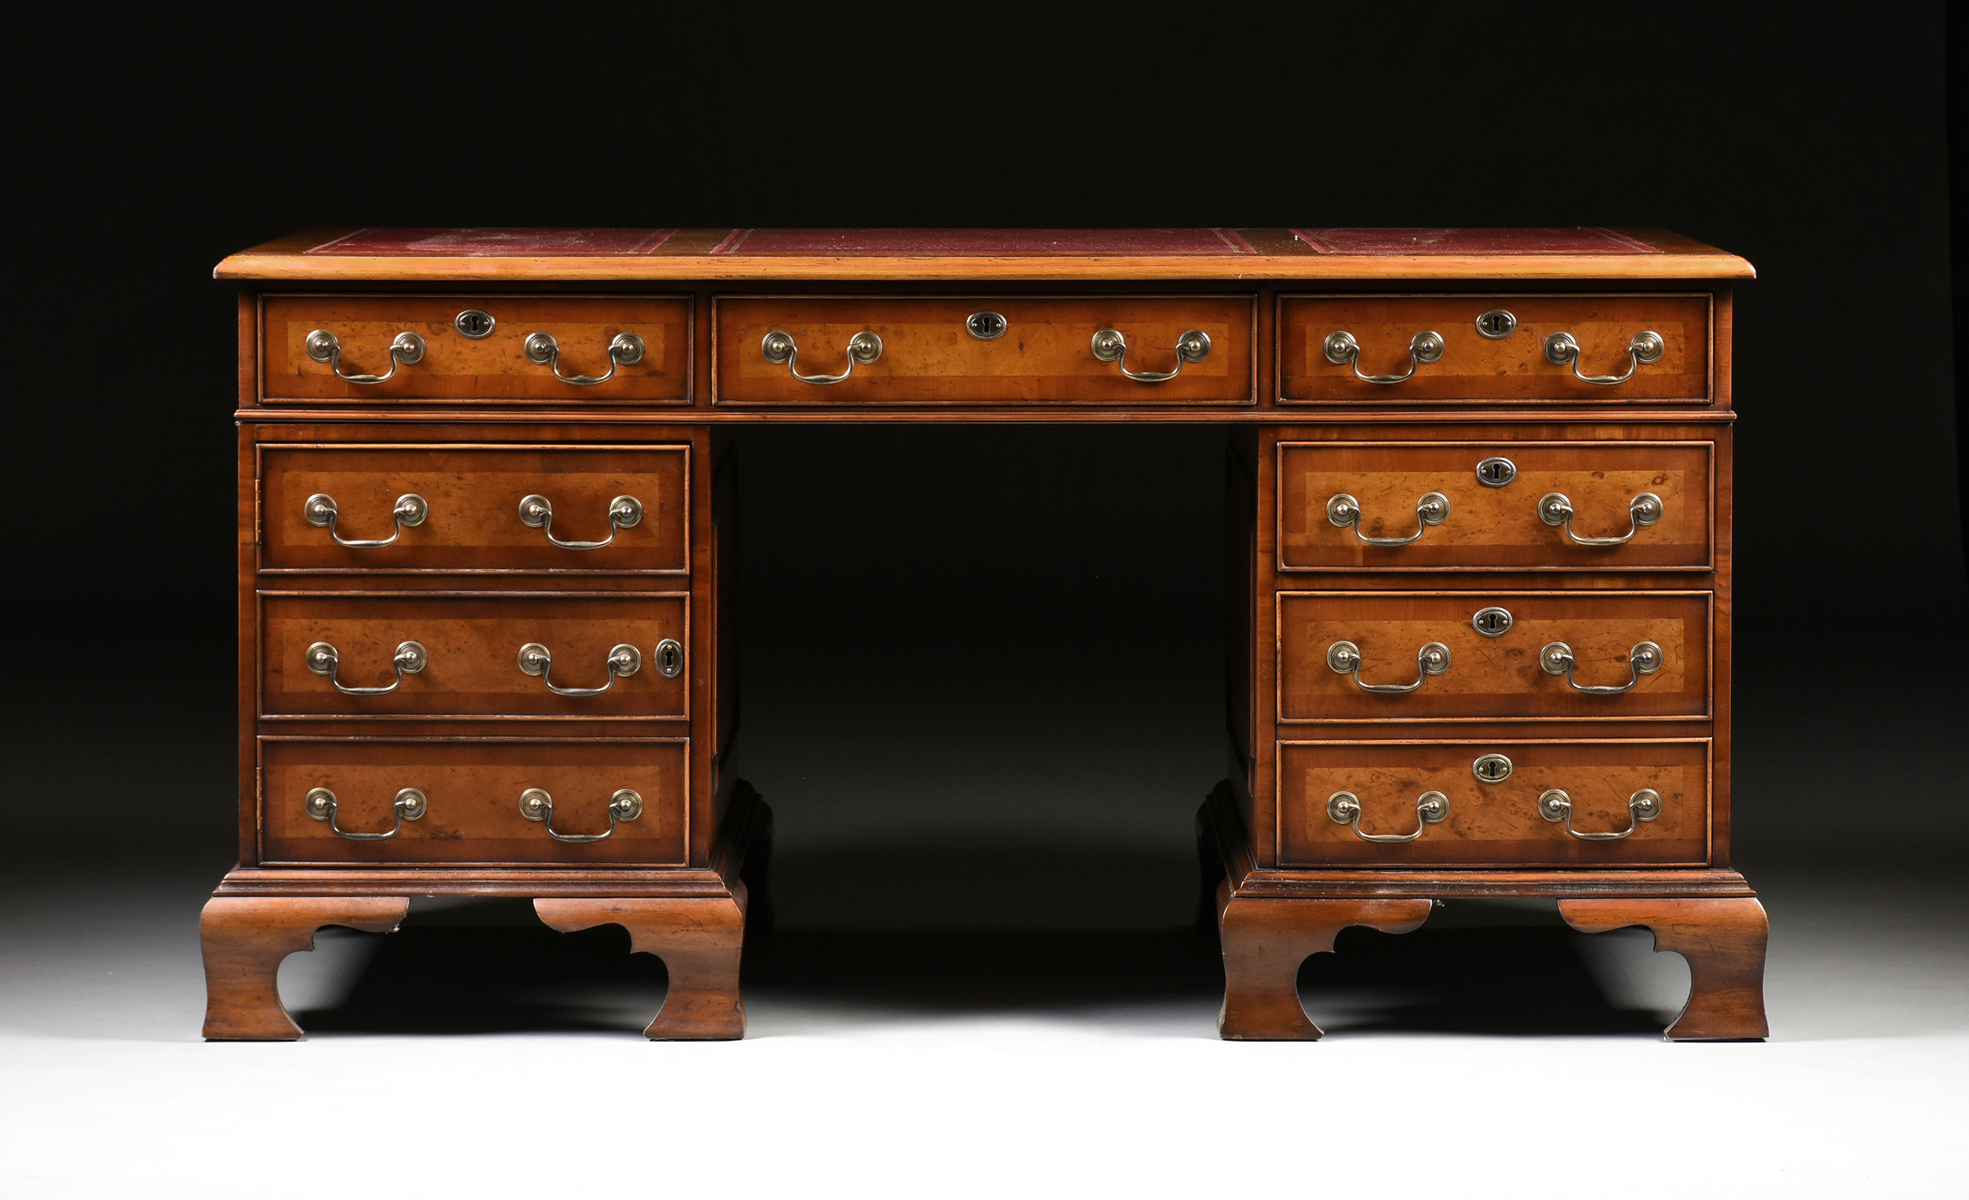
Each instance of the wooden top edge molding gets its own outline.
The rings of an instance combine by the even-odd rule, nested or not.
[[[1534,410],[1468,406],[1438,410],[1300,409],[1239,407],[1145,409],[1095,405],[981,404],[885,408],[850,407],[729,409],[689,404],[585,410],[558,408],[462,411],[431,405],[391,408],[307,408],[282,405],[235,409],[232,419],[257,424],[527,424],[545,421],[568,424],[642,426],[642,435],[687,438],[691,427],[722,423],[883,423],[1130,424],[1146,422],[1236,425],[1325,426],[1359,424],[1398,426],[1480,424],[1533,420],[1541,423],[1604,426],[1626,424],[1732,424],[1736,411],[1704,405],[1677,409],[1597,410],[1556,406]]]
[[[1603,240],[1606,249],[1583,254],[1570,230],[1375,230],[859,231],[676,230],[649,247],[606,253],[578,253],[602,239],[584,236],[606,231],[540,231],[540,243],[528,242],[520,231],[318,229],[303,231],[230,256],[215,267],[215,279],[284,281],[860,280],[1039,280],[1666,279],[1754,278],[1752,264],[1737,256],[1659,229],[1580,230]],[[1339,252],[1314,248],[1315,235],[1362,234]],[[1056,234],[1058,250],[1034,254],[1028,244]],[[752,234],[795,235],[755,241],[773,253],[751,253]],[[568,252],[534,253],[561,234]],[[1200,250],[1209,234],[1224,250]],[[1540,244],[1564,247],[1558,251],[1524,252]],[[468,235],[482,232],[499,234],[474,243]]]

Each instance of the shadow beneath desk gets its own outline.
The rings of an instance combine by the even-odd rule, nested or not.
[[[658,1009],[667,989],[667,975],[661,963],[649,955],[631,954],[627,931],[616,925],[563,935],[536,923],[531,928],[504,920],[505,913],[494,911],[495,924],[473,925],[449,922],[421,925],[409,921],[393,935],[364,935],[378,940],[374,953],[347,984],[338,1003],[293,1013],[307,1033],[477,1034],[519,1032],[640,1031]]]
[[[1659,1034],[1674,1014],[1628,1004],[1608,991],[1580,951],[1584,937],[1563,927],[1517,926],[1423,930],[1397,937],[1358,927],[1342,931],[1331,954],[1316,954],[1301,967],[1298,989],[1308,1013],[1329,1035],[1360,1032],[1451,1033],[1512,1035]]]
[[[1155,1010],[1157,1026],[1211,1037],[1224,979],[1215,941],[1187,928],[1120,931],[944,930],[789,930],[749,940],[743,982],[754,1024],[823,1032],[829,1027],[878,1025],[893,1020],[1015,1016],[1129,1023],[1131,1015]],[[373,951],[334,1003],[295,1013],[309,1033],[481,1034],[511,1032],[638,1032],[663,1003],[667,975],[656,958],[628,953],[627,933],[612,926],[566,935],[517,919],[531,914],[510,907],[462,911],[376,938]],[[1621,1004],[1606,993],[1577,949],[1581,937],[1562,928],[1506,926],[1422,931],[1397,938],[1359,929],[1342,932],[1336,954],[1315,955],[1301,970],[1301,991],[1310,1013],[1329,1033],[1658,1034],[1666,1015]]]
[[[1020,1013],[1065,1015],[1107,1009],[1186,1003],[1212,1007],[1222,998],[1223,974],[1215,943],[1186,928],[1156,930],[1088,931],[1009,930],[787,931],[755,940],[748,948],[743,981],[748,993],[778,1006],[845,1006],[938,1016]]]

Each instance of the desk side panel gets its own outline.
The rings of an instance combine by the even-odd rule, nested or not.
[[[239,865],[258,865],[258,775],[255,721],[258,708],[258,628],[255,579],[258,533],[258,485],[253,426],[235,422],[237,451],[236,614],[237,827],[239,839]],[[252,353],[251,342],[242,336],[241,361],[249,364]],[[251,388],[250,375],[244,386]]]
[[[1260,727],[1253,687],[1258,649],[1254,641],[1252,616],[1256,589],[1258,490],[1256,467],[1256,430],[1237,431],[1226,446],[1225,461],[1225,700],[1232,784],[1247,821],[1256,759],[1254,731]]]

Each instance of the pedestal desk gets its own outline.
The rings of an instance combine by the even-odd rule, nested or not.
[[[391,930],[417,895],[521,896],[556,930],[619,923],[671,980],[650,1038],[738,1038],[742,939],[762,924],[771,814],[737,771],[736,632],[720,565],[732,561],[735,442],[753,422],[1207,422],[1225,434],[1229,770],[1197,814],[1206,912],[1221,938],[1227,984],[1218,1029],[1227,1038],[1316,1038],[1294,980],[1350,924],[1405,933],[1443,897],[1549,897],[1580,931],[1643,926],[1690,963],[1693,993],[1670,1038],[1762,1038],[1763,909],[1730,861],[1731,281],[1752,274],[1743,259],[1659,230],[1251,229],[1067,230],[312,230],[226,258],[216,274],[238,282],[239,859],[203,912],[209,1039],[299,1037],[275,990],[277,965],[326,925]]]

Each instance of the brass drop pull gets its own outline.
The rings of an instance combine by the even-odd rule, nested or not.
[[[1569,498],[1562,493],[1554,492],[1544,495],[1538,502],[1538,512],[1544,523],[1550,526],[1563,526],[1564,536],[1577,545],[1591,547],[1617,546],[1629,542],[1640,529],[1654,525],[1661,519],[1665,507],[1661,497],[1651,492],[1638,493],[1629,502],[1630,529],[1623,535],[1598,537],[1577,535],[1572,528],[1575,511]]]
[[[1590,841],[1610,841],[1623,839],[1634,833],[1640,823],[1652,822],[1662,813],[1663,799],[1656,790],[1643,788],[1633,793],[1629,799],[1630,823],[1625,830],[1600,832],[1583,832],[1575,829],[1572,824],[1573,804],[1568,794],[1560,789],[1550,789],[1541,794],[1537,802],[1539,813],[1546,821],[1556,823],[1563,822],[1567,833],[1575,839]]]
[[[309,333],[304,343],[306,354],[315,361],[328,363],[336,377],[344,382],[361,385],[381,384],[394,377],[400,365],[416,365],[426,355],[426,343],[420,335],[408,331],[397,333],[389,348],[391,365],[389,371],[381,375],[360,373],[347,374],[340,371],[339,361],[342,351],[338,336],[326,329],[316,329]]]
[[[567,834],[552,829],[553,799],[545,789],[528,787],[520,796],[519,803],[521,814],[527,820],[544,824],[547,832],[554,840],[566,843],[590,843],[604,840],[615,834],[618,821],[634,821],[641,815],[644,805],[642,796],[633,789],[620,789],[614,793],[608,806],[609,826],[608,831],[597,834]]]
[[[526,359],[534,365],[548,365],[555,378],[564,383],[581,386],[596,386],[612,379],[621,365],[633,365],[641,361],[645,354],[645,343],[634,333],[618,333],[610,342],[608,348],[610,367],[606,373],[598,376],[582,375],[563,375],[558,368],[559,349],[557,339],[545,332],[533,332],[525,340],[522,347]]]
[[[1360,346],[1352,334],[1343,330],[1328,335],[1323,344],[1324,356],[1333,364],[1350,366],[1355,377],[1362,382],[1379,385],[1399,384],[1413,377],[1419,365],[1435,363],[1445,351],[1445,342],[1440,334],[1431,330],[1424,330],[1414,334],[1409,346],[1409,366],[1402,374],[1363,374],[1358,365]]]
[[[1655,643],[1646,640],[1635,644],[1629,653],[1630,680],[1622,685],[1581,685],[1573,678],[1577,664],[1573,651],[1566,642],[1554,641],[1541,648],[1539,660],[1544,672],[1553,675],[1563,675],[1571,689],[1585,694],[1600,695],[1614,695],[1626,693],[1635,687],[1643,675],[1653,674],[1660,669],[1665,660],[1664,651]]]
[[[1416,509],[1418,528],[1413,535],[1393,537],[1372,537],[1361,533],[1359,526],[1363,516],[1359,501],[1350,494],[1343,493],[1332,496],[1326,504],[1327,519],[1336,527],[1351,527],[1357,539],[1365,544],[1384,547],[1395,547],[1409,545],[1419,540],[1429,527],[1443,523],[1450,516],[1450,500],[1441,492],[1429,492],[1418,498]]]
[[[1351,825],[1356,836],[1365,841],[1380,843],[1404,843],[1418,840],[1430,825],[1440,823],[1449,816],[1450,799],[1440,791],[1424,791],[1415,802],[1419,825],[1414,832],[1406,834],[1368,834],[1360,828],[1362,809],[1359,799],[1354,793],[1345,790],[1333,793],[1328,800],[1327,809],[1330,819],[1339,824]]]
[[[322,641],[311,644],[304,653],[305,664],[312,673],[327,677],[337,691],[349,695],[368,696],[391,694],[399,689],[405,676],[421,672],[428,663],[428,653],[420,642],[407,640],[398,645],[392,659],[396,677],[392,684],[372,687],[343,685],[338,679],[339,653],[332,644]]]
[[[316,787],[307,793],[304,800],[305,810],[312,819],[327,822],[336,836],[349,840],[364,841],[380,841],[394,838],[401,831],[404,820],[416,821],[426,814],[428,806],[426,794],[415,788],[404,788],[397,793],[392,807],[397,821],[390,831],[371,833],[341,830],[336,821],[338,802],[335,793],[326,787]]]
[[[1103,328],[1095,333],[1091,341],[1091,352],[1098,361],[1115,363],[1122,374],[1129,379],[1141,383],[1159,383],[1178,378],[1185,364],[1201,362],[1209,356],[1212,346],[1208,335],[1200,330],[1188,330],[1179,336],[1176,347],[1177,360],[1175,368],[1165,372],[1138,371],[1128,368],[1125,361],[1129,348],[1124,334],[1114,328]]]
[[[1416,659],[1418,670],[1418,680],[1407,684],[1367,684],[1360,679],[1363,658],[1358,646],[1350,641],[1341,640],[1329,646],[1326,657],[1330,669],[1339,674],[1350,675],[1360,691],[1381,694],[1397,694],[1415,691],[1430,677],[1444,674],[1451,665],[1452,657],[1449,648],[1440,642],[1426,643],[1418,649]]]
[[[395,530],[390,537],[383,539],[345,539],[335,530],[340,510],[331,495],[316,493],[304,500],[304,519],[312,526],[328,529],[332,540],[338,545],[348,548],[380,548],[390,546],[398,541],[404,529],[419,526],[427,519],[429,509],[424,497],[409,492],[398,497],[392,509]]]
[[[1624,373],[1617,375],[1588,375],[1580,372],[1579,361],[1582,353],[1580,345],[1569,332],[1558,332],[1546,337],[1543,352],[1550,363],[1562,366],[1570,365],[1572,372],[1579,381],[1597,385],[1614,385],[1626,382],[1634,376],[1640,365],[1655,363],[1665,353],[1665,343],[1660,334],[1650,330],[1644,330],[1633,335],[1629,345],[1630,365]]]
[[[554,685],[548,677],[552,664],[551,651],[540,643],[527,643],[519,650],[518,666],[525,675],[540,678],[551,692],[562,696],[583,697],[599,695],[609,691],[618,679],[635,675],[641,666],[641,653],[633,645],[619,644],[612,648],[606,660],[609,678],[603,686],[592,688],[566,687]]]
[[[791,377],[800,382],[813,385],[832,385],[849,379],[856,365],[869,365],[879,360],[883,351],[882,339],[872,331],[864,330],[853,335],[847,344],[848,365],[839,375],[803,374],[797,368],[798,346],[793,336],[782,331],[771,331],[762,339],[761,352],[767,363],[787,366]]]
[[[572,550],[595,550],[610,546],[621,529],[634,527],[643,519],[644,511],[641,501],[632,496],[617,496],[611,500],[608,511],[611,532],[607,538],[597,541],[562,540],[554,535],[552,528],[554,513],[551,501],[544,496],[533,494],[522,498],[519,505],[519,518],[525,527],[543,530],[550,543],[557,547]]]

